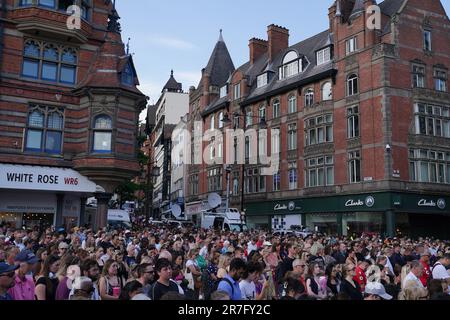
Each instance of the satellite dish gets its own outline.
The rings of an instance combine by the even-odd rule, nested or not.
[[[172,214],[177,218],[181,216],[182,212],[181,207],[177,204],[173,204],[171,208]]]
[[[210,193],[208,197],[208,203],[212,210],[220,206],[222,202],[221,196],[216,193]]]

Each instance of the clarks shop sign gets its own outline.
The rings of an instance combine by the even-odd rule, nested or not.
[[[7,164],[0,164],[0,189],[38,190],[53,191],[66,191],[71,192],[94,193],[96,192],[96,184],[91,181],[76,171],[71,169],[34,166],[11,165]]]
[[[296,205],[297,204],[293,201],[292,201],[287,204],[283,203],[278,203],[275,205],[273,210],[276,212],[279,211],[290,211],[301,210],[302,208]]]
[[[375,198],[371,196],[369,196],[364,199],[365,200],[359,199],[348,199],[345,203],[345,207],[349,208],[350,207],[362,207],[367,206],[365,207],[372,208],[375,204]]]
[[[438,199],[437,201],[424,199],[420,199],[418,203],[418,206],[421,207],[440,208],[438,209],[444,210],[446,207],[446,201],[443,199]]]

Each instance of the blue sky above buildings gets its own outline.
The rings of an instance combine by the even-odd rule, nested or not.
[[[169,78],[172,68],[177,82],[182,82],[184,91],[188,91],[190,86],[197,86],[201,75],[201,69],[205,67],[219,35],[219,30],[223,28],[223,36],[236,68],[249,60],[248,40],[254,37],[267,39],[267,26],[273,23],[290,29],[290,45],[328,29],[328,9],[333,2],[332,0],[309,1],[305,0],[282,0],[274,2],[268,0],[226,1],[204,0],[174,0],[169,2],[153,0],[116,0],[118,11],[121,17],[122,35],[125,43],[130,36],[130,52],[135,54],[133,58],[137,69],[141,85],[140,89],[150,97],[150,103],[155,103],[159,97],[162,88]],[[450,0],[441,0],[448,14],[450,14]]]

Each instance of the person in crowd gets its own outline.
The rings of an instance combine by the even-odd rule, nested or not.
[[[365,296],[364,300],[392,300],[393,296],[389,295],[386,291],[383,285],[379,282],[369,282],[365,287],[365,292],[364,296]]]
[[[285,296],[281,297],[280,301],[281,300],[300,300],[302,296],[303,298],[305,295],[305,288],[301,282],[297,279],[289,277],[288,277],[285,284],[286,288],[285,290],[286,294]]]
[[[56,300],[68,300],[70,293],[70,289],[72,285],[72,281],[78,276],[81,276],[81,271],[79,266],[80,262],[79,258],[70,254],[66,254],[61,258],[61,262],[60,267],[56,274],[58,281],[58,285],[56,293]]]
[[[88,277],[82,276],[78,276],[80,277],[76,277],[73,283],[72,287],[73,293],[70,297],[69,300],[78,301],[83,301],[94,300],[92,297],[95,290],[94,287],[92,280]]]
[[[327,287],[330,292],[332,296],[336,296],[339,294],[341,285],[341,276],[336,264],[332,263],[326,266],[325,274],[327,279]]]
[[[448,284],[450,284],[450,272],[449,274],[448,269],[450,266],[450,251],[449,253],[445,253],[433,266],[432,273],[432,278],[434,279],[443,280],[447,281]]]
[[[142,284],[138,281],[137,280],[133,280],[133,281],[128,282],[121,291],[119,298],[119,300],[131,300],[137,295],[142,293],[142,288],[143,288]]]
[[[11,290],[15,285],[15,280],[14,282],[15,275],[15,271],[20,267],[17,265],[10,265],[4,262],[3,262],[1,263],[0,264],[0,301],[12,301],[13,297],[9,294],[9,290]]]
[[[319,300],[324,300],[327,296],[326,289],[322,286],[320,278],[323,274],[323,271],[319,262],[312,262],[309,266],[308,270],[308,274],[306,280],[306,290],[309,297]]]
[[[155,277],[155,273],[154,266],[150,264],[144,263],[137,266],[137,276],[138,276],[136,280],[140,282],[142,286],[142,293],[148,296],[152,284],[153,284]]]
[[[56,255],[49,255],[44,262],[41,272],[38,274],[35,288],[35,292],[36,300],[40,300],[53,301],[56,299],[56,293],[59,282],[58,278],[56,274],[59,269],[60,265],[60,257]]]
[[[8,291],[13,300],[24,300],[31,301],[35,300],[35,284],[33,276],[34,265],[38,263],[38,259],[34,253],[30,250],[24,250],[18,254],[15,259],[19,267],[16,271],[15,278],[15,286]]]
[[[231,300],[242,300],[242,294],[239,285],[239,281],[247,270],[247,265],[242,259],[238,259],[234,258],[230,263],[230,270],[228,274],[221,280],[218,286],[218,290],[227,292]]]
[[[425,288],[425,287],[420,280],[422,276],[424,268],[420,261],[414,260],[411,264],[411,269],[407,276],[405,278],[402,284],[402,288],[405,288],[407,282],[411,282],[415,285],[414,286],[422,289]]]
[[[258,262],[252,261],[248,263],[246,273],[242,276],[242,280],[238,283],[241,291],[242,296],[242,300],[263,300],[267,293],[268,285],[268,281],[266,280],[263,285],[262,290],[259,294],[257,292],[256,283],[260,278],[263,271],[263,266]]]
[[[221,279],[224,278],[225,278],[228,273],[229,266],[232,259],[230,254],[224,254],[219,257],[218,269],[217,274],[217,278]]]
[[[162,296],[169,292],[177,292],[184,295],[184,291],[179,287],[177,283],[171,279],[172,277],[172,265],[170,261],[165,258],[161,258],[156,262],[155,269],[158,275],[158,279],[150,289],[150,298],[153,300],[160,300]]]
[[[430,258],[431,254],[430,255],[429,251],[425,251],[421,253],[420,263],[422,264],[423,268],[423,272],[421,278],[420,276],[420,281],[421,281],[424,287],[428,287],[428,282],[430,278],[431,280],[431,270],[429,262],[430,262]]]
[[[100,300],[100,297],[98,285],[98,281],[100,274],[100,269],[97,263],[94,259],[86,259],[80,263],[80,267],[81,277],[85,277],[91,280],[93,290],[91,295],[89,295],[89,300]],[[69,295],[69,301],[75,293],[75,289],[76,285],[74,280],[71,291]],[[81,294],[83,295],[87,293],[85,292]],[[78,279],[79,277],[74,278]]]
[[[350,299],[351,300],[363,300],[363,296],[361,290],[358,283],[353,280],[356,274],[356,268],[354,264],[350,263],[344,265],[343,272],[343,278],[340,289],[341,289],[341,292],[346,294]]]
[[[102,275],[99,280],[99,291],[101,300],[118,300],[121,291],[124,285],[124,279],[118,275],[118,265],[116,261],[111,259],[106,261],[103,267]]]
[[[354,281],[356,281],[360,287],[362,292],[364,292],[366,283],[367,283],[366,272],[366,271],[370,264],[370,261],[366,260],[362,260],[358,262],[358,265],[355,271],[356,274],[354,278]]]

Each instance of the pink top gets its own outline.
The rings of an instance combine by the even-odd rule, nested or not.
[[[32,300],[31,301],[35,300],[35,285],[34,281],[32,277],[27,275],[24,280],[20,279],[16,274],[15,281],[15,285],[13,288],[9,289],[8,293],[11,295],[14,300],[22,301],[26,300],[28,301]]]

